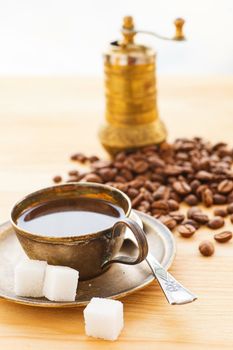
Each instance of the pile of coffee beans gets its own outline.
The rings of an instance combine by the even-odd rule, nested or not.
[[[69,177],[66,182],[84,181],[108,184],[125,192],[131,199],[133,208],[153,216],[165,224],[172,231],[176,226],[180,235],[187,238],[192,236],[201,225],[205,225],[211,229],[218,229],[224,226],[224,218],[229,215],[233,223],[233,173],[232,169],[233,159],[233,150],[225,143],[212,144],[198,137],[192,139],[180,138],[171,143],[165,142],[159,145],[153,145],[138,149],[120,152],[111,160],[101,160],[96,156],[88,157],[80,152],[71,156],[72,161],[88,165],[89,170],[85,172],[78,169],[72,170],[68,173]],[[207,208],[216,205],[225,205],[225,209],[215,208],[212,219],[196,205],[200,204]],[[223,232],[215,236],[216,241],[225,242],[232,238],[231,232]],[[181,203],[186,203],[190,208],[187,212],[187,218],[179,211]],[[206,254],[206,241],[205,248],[198,247],[203,255],[212,255],[215,249]],[[55,176],[53,180],[56,184],[64,180],[60,176]]]

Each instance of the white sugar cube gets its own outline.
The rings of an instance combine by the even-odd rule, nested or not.
[[[86,335],[98,338],[102,338],[106,340],[116,340],[120,333],[123,328],[124,323],[123,314],[123,304],[119,301],[108,299],[95,297],[91,299],[90,303],[86,307],[84,310],[85,327]]]
[[[19,296],[30,297],[43,297],[43,286],[45,271],[47,265],[47,261],[31,260],[25,260],[18,263],[15,268],[14,275],[14,290],[15,294]]]
[[[69,267],[59,266],[48,265],[46,269],[44,284],[44,296],[48,299],[52,301],[75,301],[77,285],[78,285],[79,272],[76,270]]]

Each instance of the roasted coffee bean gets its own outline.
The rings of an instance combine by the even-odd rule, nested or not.
[[[225,204],[226,202],[227,201],[225,196],[220,194],[214,194],[213,197],[213,203],[218,205],[221,204]]]
[[[155,155],[148,157],[148,161],[150,165],[154,167],[158,167],[162,168],[166,165],[165,164],[164,160],[163,160],[157,156],[153,156]]]
[[[143,193],[144,199],[149,202],[151,203],[154,202],[153,196],[152,195],[147,189],[143,187],[143,188],[140,189],[140,192]]]
[[[69,176],[78,176],[79,174],[80,173],[76,170],[70,170],[68,173]]]
[[[184,161],[189,159],[189,155],[187,153],[181,152],[177,152],[176,155],[176,159]]]
[[[192,158],[191,165],[192,163],[192,168],[196,171],[200,169],[200,163],[199,159],[195,156],[193,156]]]
[[[210,219],[207,226],[212,229],[218,229],[224,226],[224,222],[225,223],[223,218],[219,216],[215,216],[214,218]]]
[[[71,155],[70,159],[76,161],[80,162],[81,163],[85,163],[88,158],[82,153],[76,153],[72,155]]]
[[[116,175],[117,171],[116,169],[107,168],[103,168],[98,171],[98,173],[104,182],[112,181]],[[118,182],[117,179],[116,181]]]
[[[150,146],[146,146],[142,148],[142,152],[144,153],[153,152],[153,153],[157,151],[158,150],[158,146],[156,145],[148,145]]]
[[[132,207],[134,208],[138,206],[144,199],[144,197],[142,193],[139,193],[132,201]]]
[[[172,211],[174,212],[170,212],[169,215],[174,219],[175,219],[178,224],[182,223],[185,218],[185,215],[177,211]]]
[[[151,176],[146,173],[142,175],[138,175],[137,178],[139,180],[143,181],[143,186],[145,186],[144,183],[145,185],[145,181],[149,180],[147,179],[150,178],[150,177]]]
[[[138,208],[139,211],[142,206],[145,210],[146,211],[148,211],[150,208],[150,203],[148,201],[144,200],[140,202],[140,208]]]
[[[222,173],[217,173],[220,172],[220,171],[220,170],[216,168],[213,168],[213,170],[215,173],[213,178],[213,182],[214,181],[216,182],[209,185],[212,186],[210,187],[215,186],[216,190],[218,186],[218,184],[219,182],[225,179],[226,175],[222,174]],[[221,172],[223,171],[221,169],[221,171]]]
[[[167,155],[173,154],[174,151],[172,145],[165,141],[161,143],[160,146],[160,152]]]
[[[233,191],[231,191],[227,196],[227,203],[233,203]]]
[[[180,175],[177,177],[178,181],[180,181],[183,182],[181,181],[185,182],[186,180],[184,175],[182,175],[184,174]]]
[[[70,156],[70,160],[77,160],[76,154],[73,154]]]
[[[133,179],[133,175],[131,171],[127,169],[122,169],[120,172],[120,176],[121,176],[127,180],[128,181],[134,180]]]
[[[226,156],[222,158],[222,162],[223,161],[231,165],[233,159],[232,158],[232,153],[231,156]]]
[[[146,159],[144,155],[138,150],[138,152],[137,150],[134,154],[133,151],[131,154],[130,152],[130,157],[128,157],[127,156],[126,161],[128,160],[132,160],[134,162],[131,164],[135,164],[136,161],[140,161],[142,160],[144,161]]]
[[[163,198],[164,200],[168,200],[169,198],[171,199],[173,198],[170,198],[170,197],[171,189],[169,187],[165,187],[165,192],[164,190]]]
[[[126,154],[123,150],[123,152],[119,152],[115,157],[115,159],[118,163],[118,161],[121,162],[125,160],[126,158]]]
[[[157,190],[153,192],[153,196],[154,200],[159,200],[163,198],[164,198],[166,191],[166,187],[161,185],[162,186],[159,186]]]
[[[192,219],[196,221],[201,224],[207,224],[209,220],[208,216],[205,214],[201,212],[197,212],[192,215]]]
[[[84,176],[83,181],[92,182],[98,183],[102,183],[103,181],[99,175],[92,173],[85,175],[85,178]]]
[[[186,177],[187,175],[187,179],[191,180],[189,179],[193,179],[193,169],[189,163],[187,161],[187,163],[183,165],[182,170],[182,172]],[[192,177],[188,177],[189,175]]]
[[[129,187],[127,183],[114,183],[114,187],[120,190],[121,191],[126,193],[128,189],[128,187]]]
[[[166,226],[171,230],[174,229],[177,224],[176,220],[170,216],[168,215],[163,215],[159,217],[159,220]]]
[[[164,174],[168,176],[176,176],[181,174],[182,172],[182,167],[174,165],[169,165],[168,163],[164,169]]]
[[[169,193],[169,199],[172,199],[179,203],[182,202],[181,197],[175,192],[171,190]]]
[[[120,170],[126,168],[124,164],[124,163],[119,162],[115,161],[113,164],[113,167],[118,170]]]
[[[179,194],[182,195],[186,195],[191,192],[191,187],[189,186],[187,182],[183,181],[175,181],[172,185],[173,189]]]
[[[196,228],[193,226],[189,224],[183,224],[178,227],[178,231],[182,237],[188,238],[192,236],[196,231]]]
[[[196,194],[199,199],[202,200],[202,195],[205,190],[209,188],[206,184],[203,184],[199,186],[196,191]]]
[[[206,157],[208,156],[204,157],[200,159],[200,163],[199,168],[203,170],[207,170],[207,172],[210,168],[210,161],[208,157]]]
[[[115,181],[119,183],[125,183],[128,181],[122,176],[118,175],[115,177]]]
[[[227,206],[227,210],[228,214],[233,214],[233,203],[232,203]]]
[[[76,159],[75,160],[81,163],[86,163],[87,159],[87,158],[84,154],[80,153],[77,155],[76,153]]]
[[[205,189],[202,193],[202,200],[203,204],[207,207],[211,207],[213,204],[213,195],[211,190],[207,188],[208,189]]]
[[[127,192],[128,196],[132,199],[136,197],[139,193],[139,191],[137,189],[133,188],[129,188]]]
[[[135,162],[132,169],[135,173],[139,174],[143,173],[148,170],[149,166],[149,164],[145,161],[142,160],[140,161]]]
[[[162,185],[164,182],[164,178],[163,176],[156,173],[152,173],[151,175],[151,179],[149,180],[154,181],[161,183]]]
[[[213,254],[215,250],[214,246],[212,242],[206,240],[206,241],[201,242],[199,246],[199,250],[201,254],[205,256],[209,256],[213,255]]]
[[[211,193],[217,193],[217,188],[218,184],[216,183],[210,183],[209,185],[209,189],[213,192]]]
[[[200,181],[195,179],[196,180],[193,180],[190,184],[191,189],[194,193],[197,189],[201,184],[201,182]]]
[[[169,214],[168,213],[168,212],[161,209],[152,208],[150,209],[151,211],[153,216],[157,216],[158,218],[158,215],[161,216]]]
[[[153,170],[153,175],[156,174],[160,176],[163,176],[164,172],[164,169],[160,168],[156,168],[154,169]]]
[[[201,213],[201,209],[195,206],[190,208],[189,208],[187,212],[187,217],[190,219],[192,219],[194,214],[197,213]]]
[[[214,211],[214,215],[217,216],[226,217],[228,213],[226,209],[216,208]]]
[[[99,160],[99,157],[95,155],[88,157],[88,161],[91,163],[95,162]]]
[[[160,210],[165,212],[169,212],[169,206],[167,201],[165,200],[157,200],[159,201],[155,201],[151,204],[151,208]]]
[[[230,218],[231,223],[233,223],[233,213],[232,215],[231,213]]]
[[[184,198],[184,202],[190,206],[194,206],[198,204],[198,199],[194,194],[190,194],[188,195]]]
[[[78,176],[75,177],[77,177],[77,181],[81,181],[87,174],[90,174],[87,172],[81,172],[81,174],[80,172]]]
[[[204,170],[200,170],[196,175],[196,177],[198,180],[205,181],[211,181],[213,178],[213,174],[211,174],[211,173]]]
[[[189,151],[193,149],[194,147],[195,146],[193,141],[185,139],[179,139],[177,140],[176,140],[174,145],[174,149],[178,151],[178,150],[181,151]]]
[[[231,192],[233,189],[233,181],[229,180],[226,179],[219,183],[218,187],[218,191],[223,194],[225,194]]]
[[[231,238],[232,240],[232,232],[230,231],[225,231],[218,233],[214,235],[214,239],[219,242],[222,243],[224,243],[230,240]]]
[[[78,177],[76,176],[70,176],[67,180],[68,183],[74,182],[78,182]]]
[[[58,183],[62,182],[62,177],[59,175],[57,175],[53,177],[53,181],[54,183]]]
[[[133,172],[133,171],[135,164],[136,160],[132,158],[128,158],[128,156],[123,163],[120,164],[124,165],[120,168],[122,169],[126,169],[129,170]],[[134,172],[134,178],[138,178],[136,177],[140,174],[135,174]]]
[[[228,145],[224,146],[219,149],[218,150],[217,154],[222,158],[226,156],[231,155],[231,151],[225,147]]]
[[[177,211],[179,208],[179,204],[176,200],[172,199],[168,199],[167,204],[168,202],[169,211]]]
[[[92,168],[95,169],[109,168],[112,164],[113,163],[109,160],[100,160],[93,162],[91,165]]]
[[[181,223],[185,225],[186,224],[194,226],[196,229],[197,230],[200,226],[201,225],[194,220],[192,219],[189,219],[185,220]]]
[[[177,179],[175,176],[170,176],[168,177],[167,178],[167,183],[170,184],[174,183]]]
[[[134,180],[129,182],[129,184],[132,188],[139,189],[144,185],[144,181],[136,179]]]
[[[150,181],[151,180],[146,180],[144,185],[146,189],[153,193],[158,187],[158,184]]]
[[[215,151],[217,151],[223,147],[226,147],[228,145],[224,142],[218,142],[212,146],[212,150]]]

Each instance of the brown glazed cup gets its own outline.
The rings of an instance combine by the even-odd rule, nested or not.
[[[53,265],[57,265],[68,266],[78,270],[80,275],[80,279],[84,280],[92,278],[101,274],[114,263],[120,263],[132,265],[139,263],[146,258],[148,251],[147,241],[144,232],[137,223],[129,218],[131,210],[131,202],[127,195],[120,191],[112,187],[94,183],[86,183],[70,183],[49,187],[30,194],[14,205],[11,214],[11,223],[20,243],[28,257],[32,259],[44,260]],[[126,216],[121,218],[111,227],[102,231],[95,232],[91,232],[85,235],[68,237],[45,236],[32,233],[20,228],[17,224],[17,220],[24,211],[51,200],[62,199],[81,198],[79,197],[103,199],[122,208]],[[124,233],[126,227],[130,228],[137,240],[138,244],[138,255],[136,258],[127,256],[116,256],[120,249],[124,240]]]

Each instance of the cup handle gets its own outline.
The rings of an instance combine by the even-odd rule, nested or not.
[[[141,262],[147,257],[148,251],[148,245],[146,237],[144,232],[142,228],[134,221],[128,218],[125,218],[115,223],[112,230],[112,235],[114,236],[115,231],[118,226],[126,226],[131,230],[135,237],[137,241],[138,245],[138,257],[134,258],[127,256],[118,256],[114,259],[105,261],[102,265],[102,269],[108,266],[113,263],[119,263],[124,264],[133,265],[137,264]]]

